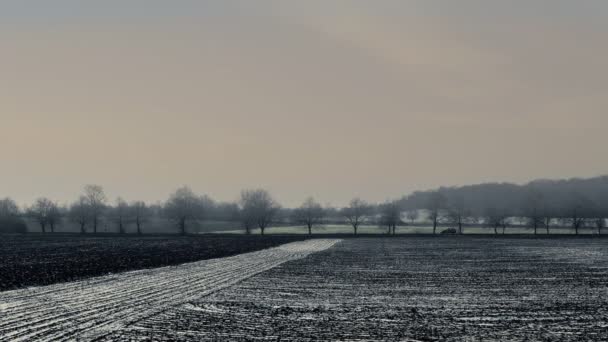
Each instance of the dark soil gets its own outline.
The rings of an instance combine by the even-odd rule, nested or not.
[[[289,262],[207,297],[166,311],[110,335],[107,340],[151,339],[168,341],[235,340],[288,340],[307,341],[326,340],[395,341],[608,341],[608,239],[520,239],[411,237],[413,238],[348,239],[330,249],[293,262]]]
[[[33,235],[0,235],[0,291],[8,290],[37,285],[45,285],[124,271],[173,265],[207,259],[224,257],[267,248],[306,238],[302,236],[255,236],[233,235],[171,236],[141,236],[97,235]]]

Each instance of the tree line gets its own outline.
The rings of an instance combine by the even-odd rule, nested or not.
[[[205,195],[198,195],[188,187],[180,187],[162,204],[148,204],[143,201],[127,201],[119,197],[111,204],[100,185],[86,185],[77,200],[68,205],[61,205],[43,196],[22,211],[13,200],[6,198],[0,201],[0,231],[27,232],[23,217],[35,220],[43,233],[53,233],[61,222],[68,220],[77,226],[81,234],[98,233],[101,221],[112,223],[117,233],[127,233],[127,227],[134,227],[138,234],[144,234],[147,223],[154,217],[170,220],[179,233],[185,235],[192,223],[203,220],[228,221],[238,223],[248,235],[256,228],[263,234],[270,225],[304,225],[311,235],[314,227],[329,223],[350,225],[355,236],[362,225],[372,225],[382,228],[386,234],[395,234],[398,226],[429,225],[433,234],[442,233],[462,234],[465,226],[480,226],[490,228],[494,234],[503,234],[509,226],[524,226],[533,229],[536,235],[541,228],[549,235],[553,227],[571,227],[576,235],[584,228],[595,228],[600,235],[608,217],[608,176],[589,179],[574,179],[559,181],[536,181],[523,185],[495,183],[461,187],[445,188],[423,192],[416,192],[408,196],[378,204],[355,198],[346,206],[339,208],[322,205],[312,197],[307,198],[298,208],[283,208],[268,191],[261,189],[242,190],[238,202],[217,202]]]

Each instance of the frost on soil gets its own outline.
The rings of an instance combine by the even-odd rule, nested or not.
[[[288,261],[296,260],[332,246],[340,240],[309,240],[301,242],[296,242],[260,251],[224,258],[208,260],[175,266],[144,270],[93,278],[82,281],[4,292],[0,293],[0,341],[61,340],[89,340],[102,337],[152,315],[166,311],[178,305],[198,300],[211,293],[234,284],[256,274],[270,269]],[[202,308],[203,312],[215,312],[213,306]]]
[[[166,341],[237,340],[241,339],[314,341],[318,340],[443,341],[593,341],[608,340],[608,248],[608,239],[551,239],[436,238],[354,239],[346,240],[330,249],[274,268],[206,297],[201,297],[147,318],[105,337],[108,341],[152,338]]]

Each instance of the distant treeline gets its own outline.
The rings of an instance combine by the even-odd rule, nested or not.
[[[549,180],[539,180],[523,185],[504,183],[492,183],[459,187],[443,187],[433,191],[417,192],[399,199],[378,203],[371,203],[355,197],[347,206],[340,208],[323,206],[313,198],[308,198],[298,208],[283,208],[265,189],[252,189],[242,191],[239,202],[218,202],[205,195],[197,195],[188,187],[179,188],[164,203],[148,204],[141,201],[126,201],[120,197],[110,203],[102,187],[97,185],[88,185],[84,187],[82,195],[70,205],[63,206],[43,196],[26,208],[19,208],[11,198],[0,200],[0,232],[24,233],[28,230],[24,220],[35,220],[43,233],[54,233],[57,227],[69,223],[81,233],[98,233],[101,224],[112,226],[114,232],[125,233],[131,230],[143,235],[152,219],[170,221],[174,231],[186,234],[202,220],[234,223],[248,233],[257,228],[264,234],[266,228],[272,225],[288,226],[293,225],[306,226],[310,234],[316,226],[330,223],[351,225],[354,235],[361,225],[376,225],[388,234],[395,234],[397,226],[421,224],[431,225],[433,234],[438,233],[438,227],[444,227],[443,233],[462,233],[465,226],[482,226],[492,228],[496,234],[510,226],[524,226],[533,228],[535,233],[540,229],[544,229],[548,235],[552,227],[570,227],[577,235],[582,228],[594,228],[600,235],[608,217],[608,175],[589,179]]]

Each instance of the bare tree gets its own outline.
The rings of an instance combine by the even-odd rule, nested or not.
[[[436,234],[436,230],[439,223],[443,217],[444,211],[447,205],[447,200],[445,196],[439,191],[434,191],[436,192],[431,193],[428,199],[427,204],[428,215],[433,225],[433,234]]]
[[[456,197],[452,202],[447,212],[447,217],[450,223],[458,227],[458,233],[463,235],[463,225],[476,221],[472,213],[466,206],[464,199],[461,197]]]
[[[136,201],[131,204],[130,209],[132,218],[136,226],[138,235],[142,235],[142,228],[144,223],[148,221],[150,214],[150,210],[143,201]]]
[[[493,228],[496,235],[498,234],[498,229],[502,226],[502,233],[505,234],[505,229],[508,223],[508,218],[509,216],[505,210],[498,209],[493,207],[485,209],[485,223],[489,226]]]
[[[526,195],[524,201],[523,215],[526,219],[529,225],[534,228],[534,234],[537,235],[537,231],[540,226],[544,225],[543,210],[543,194],[535,189],[531,189]]]
[[[251,207],[245,207],[244,204],[243,199],[241,199],[241,204],[239,207],[239,212],[238,217],[242,224],[245,231],[247,235],[251,235],[251,231],[256,225],[256,220],[255,213]]]
[[[48,217],[47,216],[49,227],[50,225],[51,233],[55,233],[55,228],[59,223],[61,220],[65,209],[60,208],[56,203],[52,203],[51,207],[49,208]]]
[[[545,200],[542,206],[541,211],[542,223],[546,230],[546,234],[548,235],[550,234],[550,230],[551,224],[554,220],[557,214],[556,211],[553,206],[548,203],[549,202]]]
[[[86,226],[89,221],[90,215],[90,209],[87,198],[84,196],[80,196],[78,200],[71,205],[69,209],[69,216],[71,220],[79,225],[81,234],[86,234]]]
[[[365,221],[367,215],[369,215],[371,207],[367,202],[359,198],[355,198],[351,200],[349,206],[342,209],[342,214],[354,229],[354,235],[357,235],[357,231],[359,226]]]
[[[84,189],[84,195],[88,203],[91,222],[93,225],[93,232],[97,234],[97,229],[102,215],[105,208],[105,204],[107,200],[106,196],[102,187],[98,185],[86,185]]]
[[[240,203],[243,222],[248,233],[250,233],[251,228],[255,223],[260,228],[261,234],[264,235],[265,230],[271,223],[280,208],[280,206],[272,197],[269,192],[263,189],[251,189],[241,191],[241,198]]]
[[[380,222],[382,226],[386,226],[388,229],[388,233],[390,234],[392,229],[392,234],[396,236],[396,226],[402,222],[401,217],[401,207],[399,201],[389,201],[379,206],[380,212]]]
[[[308,234],[311,235],[313,226],[322,223],[324,216],[324,210],[322,206],[311,197],[309,197],[301,206],[293,211],[293,215],[296,222],[307,225],[308,230]]]
[[[564,216],[563,219],[565,223],[569,223],[575,231],[575,234],[578,235],[580,228],[584,227],[586,223],[589,218],[589,214],[593,207],[593,203],[589,199],[582,195],[578,193],[572,193],[568,202],[565,209],[565,214],[568,216]]]
[[[419,217],[419,213],[417,209],[414,209],[407,211],[406,215],[407,219],[411,222],[412,226]]]
[[[202,216],[202,210],[201,199],[197,196],[194,193],[189,187],[185,186],[176,190],[176,192],[171,195],[164,208],[165,214],[171,219],[176,221],[180,232],[182,235],[186,235],[187,222],[193,220],[199,220]]]
[[[49,219],[52,208],[55,206],[53,202],[47,198],[42,197],[37,199],[33,205],[28,209],[28,214],[37,221],[41,228],[42,233],[45,234],[47,225],[50,224]]]
[[[598,236],[602,234],[602,229],[605,228],[606,228],[606,222],[604,217],[602,216],[600,217],[596,217],[594,220],[594,222],[598,232]]]
[[[126,226],[130,220],[130,216],[131,212],[128,204],[125,200],[120,197],[116,199],[116,205],[111,210],[111,216],[117,227],[120,234],[124,234],[126,231]]]

